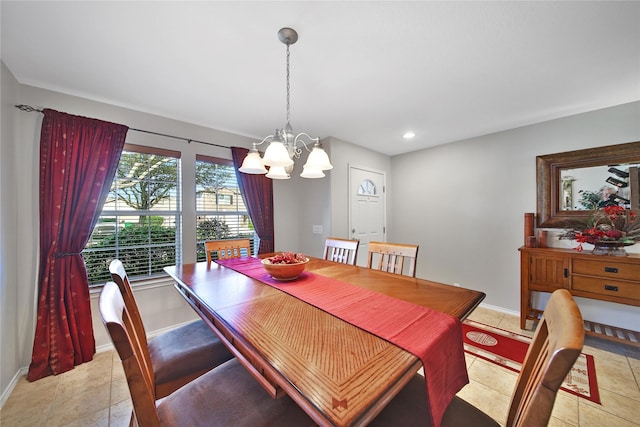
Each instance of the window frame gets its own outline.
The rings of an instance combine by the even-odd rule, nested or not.
[[[236,206],[236,210],[227,214],[228,210],[223,210],[199,209],[198,204],[198,190],[197,177],[194,189],[196,197],[195,209],[196,227],[197,229],[201,217],[205,216],[212,217],[226,216],[242,216],[246,217],[250,228],[253,232],[244,234],[243,235],[239,229],[237,234],[228,237],[234,239],[247,238],[251,241],[252,253],[255,253],[257,236],[247,209],[246,204],[236,177],[234,164],[232,160],[223,158],[200,154],[196,154],[195,169],[196,175],[198,162],[206,162],[219,165],[228,166],[232,172],[235,185],[232,190],[236,198],[232,201],[231,205],[223,204],[223,206]],[[200,239],[196,236],[196,262],[205,261],[207,256],[204,253],[204,241],[207,239]],[[237,210],[240,205],[244,207],[244,210]],[[216,201],[219,195],[220,194],[216,194]],[[219,201],[216,205],[220,206]]]
[[[183,218],[184,185],[182,177],[183,172],[181,151],[136,144],[124,143],[123,152],[169,157],[176,160],[176,191],[174,203],[175,209],[149,210],[133,210],[105,209],[103,205],[99,218],[107,217],[150,216],[149,230],[151,233],[152,221],[151,216],[173,217],[173,229],[175,233],[173,244],[176,264],[182,262],[184,249],[183,232],[184,223]],[[131,281],[152,282],[158,279],[163,280],[168,276],[163,272],[153,272],[152,248],[167,246],[163,244],[159,245],[148,242],[140,247],[148,248],[149,274],[138,275],[128,269],[128,273]],[[101,252],[86,248],[92,243],[95,230],[103,224],[108,223],[99,219],[95,226],[87,243],[82,252],[85,256],[90,253]],[[92,282],[90,278],[89,287],[94,288],[102,286],[108,279],[108,264],[103,266],[106,272],[104,281],[102,277]],[[120,250],[117,243],[119,226],[116,219],[115,227],[116,231],[116,242],[115,246],[116,256]],[[104,251],[112,251],[112,249],[105,248]],[[97,260],[99,265],[105,261]],[[128,249],[124,246],[122,252]],[[114,176],[114,180],[118,178]]]

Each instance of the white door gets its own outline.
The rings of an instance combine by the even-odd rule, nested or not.
[[[373,241],[385,241],[385,173],[357,166],[349,165],[349,220],[350,238],[360,240],[358,252],[357,265],[366,267],[368,252],[368,242]]]

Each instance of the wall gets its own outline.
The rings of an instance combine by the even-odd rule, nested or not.
[[[388,184],[392,169],[392,162],[390,157],[335,138],[327,138],[331,148],[331,160],[334,168],[331,172],[331,236],[350,239],[349,220],[349,196],[348,191],[349,165],[364,167],[386,173]],[[390,219],[397,210],[391,207],[389,195],[393,191],[387,186],[386,194],[387,210],[387,224],[390,224]]]
[[[13,104],[28,104],[38,108],[47,108],[124,124],[131,127],[210,142],[226,146],[250,147],[251,139],[244,137],[55,92],[18,84],[6,67],[2,63],[2,141],[0,181],[2,188],[0,211],[1,249],[0,266],[1,342],[0,357],[2,370],[0,374],[0,389],[3,399],[12,387],[12,383],[30,363],[35,325],[35,290],[37,286],[38,228],[39,217],[38,194],[38,177],[39,139],[42,114],[19,112]],[[148,332],[153,333],[196,318],[193,311],[174,290],[171,283],[167,282],[162,286],[145,286],[135,289]],[[231,150],[146,134],[130,130],[126,142],[181,151],[183,182],[186,187],[195,187],[194,171],[196,153],[231,159]],[[186,196],[183,200],[184,224],[183,241],[187,242],[184,249],[184,262],[195,261],[195,196]],[[110,345],[110,341],[101,322],[97,308],[98,293],[91,293],[94,331],[98,348]],[[282,233],[296,236],[299,231],[286,229]],[[282,197],[290,197],[288,191],[284,191]],[[277,204],[288,205],[286,200]]]
[[[276,234],[275,239],[275,251],[284,251],[302,252],[311,256],[322,256],[324,241],[329,231],[330,225],[330,179],[332,171],[325,171],[326,177],[322,179],[306,179],[299,176],[302,171],[302,165],[306,162],[308,154],[306,151],[296,163],[290,180],[274,180],[274,199],[279,201],[274,205],[274,213]],[[323,234],[313,234],[312,229],[313,225],[322,225]]]
[[[35,290],[37,286],[38,225],[39,219],[38,194],[38,150],[42,114],[21,112],[12,105],[26,104],[39,108],[47,108],[124,124],[130,127],[199,140],[227,146],[250,147],[253,139],[56,92],[19,84],[2,64],[2,169],[0,176],[2,187],[0,224],[3,233],[0,242],[3,255],[0,259],[2,310],[0,317],[2,330],[0,356],[2,362],[1,389],[3,398],[11,390],[13,381],[24,371],[30,362],[35,324]],[[274,182],[276,249],[321,255],[325,237],[330,231],[330,179],[311,180],[298,177],[307,154],[298,164],[291,180]],[[174,290],[171,281],[163,283],[136,287],[135,292],[147,330],[151,335],[196,318],[193,311]],[[230,159],[232,155],[228,149],[146,134],[129,130],[126,142],[181,151],[182,177],[184,187],[195,187],[195,153]],[[183,200],[183,261],[192,263],[195,259],[195,196],[185,194]],[[109,346],[110,340],[102,324],[98,310],[98,291],[91,294],[94,332],[98,349]],[[323,225],[323,235],[312,235],[312,224]]]
[[[50,108],[66,112],[125,124],[131,127],[211,142],[227,146],[235,145],[249,147],[252,140],[239,136],[51,91],[20,85],[13,79],[2,79],[7,81],[17,94],[3,113],[3,123],[10,120],[4,117],[5,113],[15,120],[14,135],[3,133],[3,143],[10,141],[7,157],[3,154],[3,161],[15,166],[2,169],[3,184],[11,182],[10,192],[22,196],[17,202],[13,216],[19,224],[11,224],[3,218],[2,226],[11,230],[10,237],[16,240],[20,235],[20,244],[12,252],[16,258],[14,276],[21,270],[20,280],[10,281],[8,298],[2,298],[18,313],[14,316],[10,310],[3,310],[3,317],[11,317],[6,323],[8,338],[20,337],[19,342],[3,347],[1,354],[4,359],[14,355],[14,364],[6,369],[8,376],[15,376],[18,369],[27,367],[30,361],[35,323],[35,298],[38,245],[38,230],[33,226],[39,222],[38,193],[38,156],[39,136],[42,114],[20,112],[11,106],[16,103],[28,104],[38,108]],[[274,182],[276,250],[289,250],[321,256],[325,238],[331,235],[348,237],[347,179],[349,163],[390,172],[390,157],[328,137],[323,143],[333,162],[334,169],[326,172],[327,179],[303,179],[298,176],[307,154],[297,164],[291,180]],[[137,287],[136,294],[149,332],[159,331],[195,318],[193,312],[180,298],[170,286]],[[230,150],[135,132],[130,130],[126,142],[182,151],[183,182],[185,186],[194,186],[194,165],[196,153],[230,159]],[[195,201],[185,196],[183,201],[184,221],[183,242],[195,241]],[[110,345],[110,341],[102,326],[97,307],[98,292],[94,292],[91,297],[94,331],[98,348]],[[195,260],[195,245],[184,244],[184,262]],[[313,234],[313,225],[322,225],[322,234]],[[14,160],[10,150],[15,150],[19,155],[19,160]],[[11,200],[10,196],[3,190],[2,201]],[[2,390],[7,390],[7,382],[3,378]],[[20,301],[16,304],[16,293],[20,294]],[[3,259],[0,263],[4,273],[5,264]],[[4,330],[1,341],[5,341]]]
[[[386,172],[388,177],[391,172],[391,162],[390,157],[332,137],[327,137],[321,141],[331,160],[334,169],[325,172],[327,178],[319,179],[305,179],[299,177],[306,154],[297,163],[291,179],[286,181],[274,181],[274,193],[279,202],[275,207],[276,233],[276,251],[288,250],[302,252],[312,256],[322,256],[325,239],[329,237],[349,238],[349,222],[348,189],[349,165],[362,166]],[[313,234],[313,225],[322,225],[322,234]]]
[[[0,112],[1,133],[0,154],[0,321],[0,407],[8,397],[4,391],[17,381],[19,369],[23,367],[23,355],[29,347],[25,345],[24,329],[29,327],[30,316],[25,314],[28,310],[21,310],[20,307],[31,303],[24,297],[29,294],[15,284],[19,282],[18,257],[18,245],[19,199],[23,196],[16,189],[16,184],[19,180],[18,168],[19,160],[19,135],[18,110],[13,107],[19,96],[19,85],[4,63],[0,63],[0,97],[1,101]]]
[[[485,304],[519,312],[520,262],[518,248],[523,245],[523,213],[536,211],[536,187],[535,156],[640,140],[640,102],[637,102],[462,141],[394,157],[391,161],[393,173],[389,182],[391,189],[388,201],[390,208],[389,241],[410,241],[420,243],[417,275],[446,283],[456,283],[487,293]],[[621,327],[637,330],[640,311],[637,307],[578,299],[585,318]],[[541,305],[546,302],[542,296],[536,302]],[[630,248],[637,252],[639,244]],[[570,242],[562,241],[568,248]]]

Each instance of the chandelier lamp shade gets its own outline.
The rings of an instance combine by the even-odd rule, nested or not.
[[[295,134],[290,123],[290,46],[298,41],[298,33],[293,29],[284,27],[278,31],[278,39],[286,45],[286,100],[287,118],[286,125],[281,129],[276,129],[273,135],[268,136],[258,143],[254,143],[252,148],[244,159],[239,171],[248,174],[266,174],[266,177],[273,179],[289,179],[294,165],[294,159],[299,159],[303,152],[303,148],[310,153],[300,175],[304,178],[321,178],[325,176],[324,171],[333,168],[328,156],[320,144],[319,138],[314,138],[303,132]],[[269,143],[262,158],[257,147],[269,141]]]

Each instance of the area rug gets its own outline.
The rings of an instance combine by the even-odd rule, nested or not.
[[[463,323],[463,335],[465,352],[493,363],[515,372],[519,372],[531,340],[529,337],[511,332],[466,319]],[[593,355],[581,353],[569,374],[565,379],[561,388],[568,392],[593,402],[600,404],[600,399],[598,390]]]

